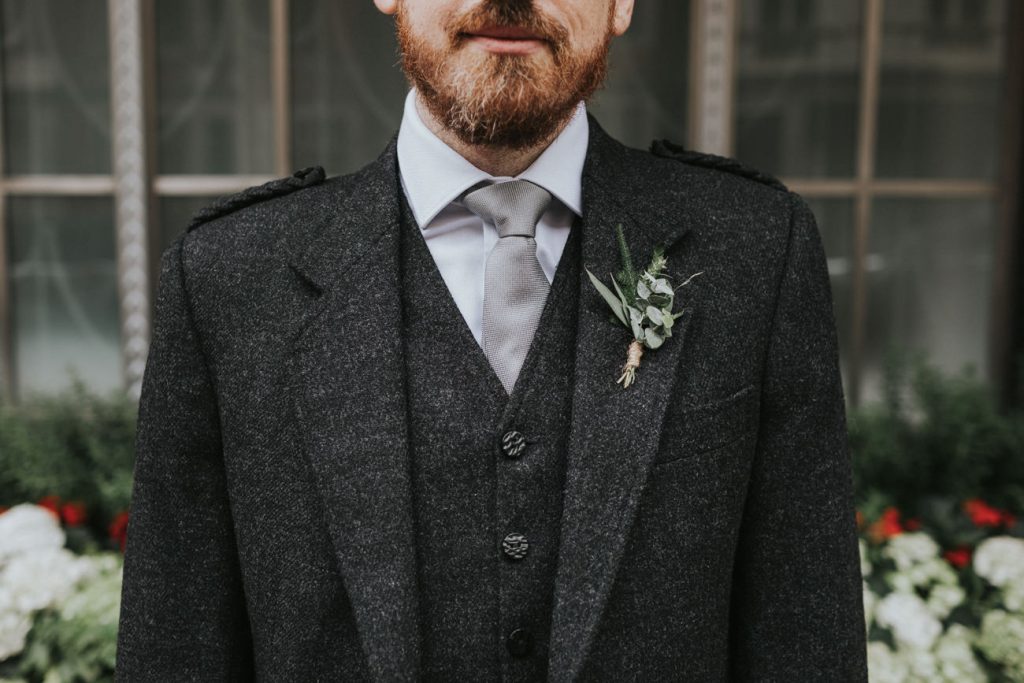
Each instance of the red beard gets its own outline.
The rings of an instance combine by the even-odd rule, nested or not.
[[[548,141],[572,114],[578,102],[588,99],[601,85],[607,72],[607,57],[612,37],[612,11],[603,41],[591,51],[572,51],[567,32],[559,23],[536,11],[531,0],[485,0],[467,13],[452,18],[446,26],[447,44],[439,47],[432,45],[415,35],[400,4],[396,24],[404,71],[430,113],[466,145],[484,145],[520,150]],[[521,27],[546,42],[545,55],[487,54],[476,58],[468,54],[467,36],[488,27]]]

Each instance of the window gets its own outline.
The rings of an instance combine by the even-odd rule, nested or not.
[[[159,253],[184,230],[192,213],[213,199],[317,163],[333,174],[351,172],[376,156],[396,131],[407,86],[396,62],[392,23],[369,3],[313,0],[0,0],[0,382],[5,398],[66,387],[73,372],[94,389],[139,388],[147,347],[151,301]],[[808,199],[819,221],[829,261],[847,396],[854,402],[877,395],[884,350],[890,341],[924,349],[948,369],[969,361],[991,375],[999,369],[990,356],[1000,332],[993,312],[1008,285],[995,285],[1007,265],[997,248],[1010,226],[1000,224],[1000,149],[1008,132],[998,125],[1007,75],[1008,0],[862,0],[856,3],[803,0],[650,0],[637,4],[633,27],[612,46],[610,77],[590,108],[610,133],[638,148],[664,136],[704,151],[730,155],[777,175]]]

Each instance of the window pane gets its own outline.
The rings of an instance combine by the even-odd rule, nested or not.
[[[605,89],[599,91],[589,109],[609,133],[629,145],[646,149],[653,139],[667,138],[682,143],[686,138],[690,19],[690,2],[681,0],[647,0],[636,5],[631,26],[625,35],[614,40],[610,54],[610,70]]]
[[[749,164],[776,175],[805,178],[848,177],[855,175],[861,22],[861,2],[818,2],[814,0],[743,0],[741,8],[738,60],[736,156]]]
[[[206,197],[164,197],[160,199],[159,206],[160,215],[159,220],[159,234],[154,237],[159,254],[185,231],[195,213],[216,200],[216,196]]]
[[[886,3],[878,129],[877,176],[886,177],[992,178],[996,173],[1005,30],[1007,9],[1005,0],[903,0]]]
[[[970,362],[983,374],[987,372],[986,358],[991,305],[995,236],[994,203],[986,200],[883,199],[874,206],[867,268],[869,285],[864,385],[866,398],[878,396],[885,351],[890,347],[927,351],[930,359],[945,370],[955,372]]]
[[[849,390],[849,355],[852,348],[852,311],[854,235],[854,202],[849,198],[805,198],[815,216],[825,249],[833,298],[833,309],[837,331],[844,388]]]
[[[14,197],[9,199],[10,257],[10,279],[14,334],[15,378],[21,397],[30,392],[56,392],[70,385],[71,371],[97,392],[113,389],[122,385],[113,202],[110,198],[33,198]]]
[[[294,166],[298,168],[316,164],[324,166],[331,175],[353,171],[377,157],[397,130],[400,122],[407,86],[398,63],[392,20],[377,11],[372,2],[338,2],[334,0],[292,0],[290,21],[291,39]]]
[[[11,174],[54,173],[109,173],[111,166],[107,0],[77,0],[71,2],[52,0],[0,0],[0,58],[2,65],[4,136],[7,158],[5,172]]]
[[[269,3],[265,0],[177,0],[156,2],[158,57],[157,82],[159,127],[158,164],[161,174],[186,174],[272,173],[274,144],[270,76]]]

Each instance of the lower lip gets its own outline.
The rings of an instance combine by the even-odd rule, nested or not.
[[[495,38],[484,36],[468,36],[468,41],[489,52],[503,54],[514,54],[523,55],[532,53],[543,48],[546,42],[538,39],[515,39]]]

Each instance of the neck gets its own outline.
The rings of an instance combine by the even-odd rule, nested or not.
[[[514,177],[526,170],[558,136],[571,120],[572,114],[566,117],[553,132],[550,136],[533,146],[523,149],[512,149],[501,145],[467,144],[442,124],[421,102],[418,92],[414,102],[418,115],[430,131],[474,166],[493,176],[504,177]]]

